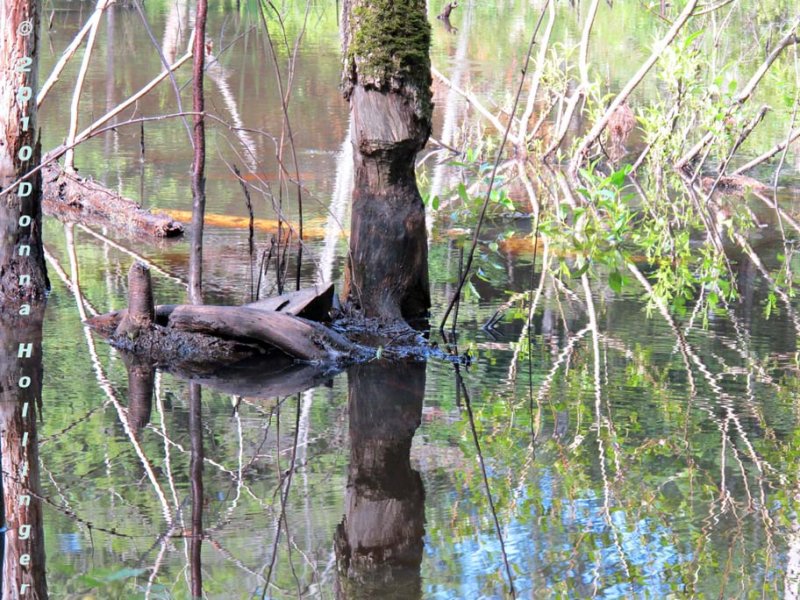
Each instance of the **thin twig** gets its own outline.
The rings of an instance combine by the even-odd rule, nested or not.
[[[493,186],[506,142],[509,138],[510,131],[513,121],[513,116],[516,112],[519,102],[537,33],[540,27],[547,7],[551,0],[546,0],[546,4],[542,9],[535,27],[532,33],[520,79],[508,124],[505,129],[504,136],[498,149],[490,180],[475,229],[465,268],[454,295],[450,302],[440,325],[440,330],[443,336],[444,328],[451,311],[459,298],[464,285],[470,273],[481,229],[483,224],[490,199]]]

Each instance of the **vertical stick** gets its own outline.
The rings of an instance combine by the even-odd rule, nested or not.
[[[203,77],[205,52],[205,35],[207,8],[207,0],[197,0],[193,58],[193,124],[194,153],[192,171],[192,191],[193,199],[192,222],[192,235],[190,251],[189,284],[189,301],[193,304],[202,304],[202,243],[205,207],[205,180],[204,176],[205,158],[205,147]]]

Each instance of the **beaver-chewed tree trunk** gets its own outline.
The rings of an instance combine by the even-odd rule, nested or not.
[[[429,50],[431,33],[424,0],[345,0],[343,7],[344,94],[352,106],[351,139],[354,146],[355,184],[352,197],[352,213],[349,263],[347,267],[344,295],[349,302],[369,317],[414,320],[426,318],[430,304],[424,206],[416,184],[414,168],[416,154],[426,143],[431,131],[432,100]]]
[[[0,4],[0,192],[36,166],[41,153],[40,146],[35,137],[36,121],[36,102],[38,70],[39,14],[37,0],[7,0]],[[0,304],[8,311],[15,305],[40,300],[48,286],[41,236],[41,177],[38,173],[0,198]]]

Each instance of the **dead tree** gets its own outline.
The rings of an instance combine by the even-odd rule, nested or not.
[[[40,144],[35,135],[36,125],[36,100],[38,69],[39,9],[37,0],[4,0],[0,7],[0,193],[38,165],[41,154]],[[47,279],[41,235],[41,176],[38,172],[0,197],[0,305],[6,310],[15,305],[42,300],[49,283]]]
[[[369,317],[413,320],[426,317],[430,307],[425,210],[416,182],[414,168],[416,154],[426,143],[431,131],[432,100],[429,50],[431,34],[424,0],[344,0],[342,25],[344,62],[343,90],[352,111],[351,138],[354,148],[355,183],[352,198],[350,253],[345,280],[344,298]]]

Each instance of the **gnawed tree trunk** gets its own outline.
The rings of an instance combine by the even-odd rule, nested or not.
[[[37,0],[4,0],[0,5],[0,192],[39,163],[41,152],[40,143],[35,139],[36,119],[36,100],[38,72],[39,14]],[[0,197],[0,306],[7,311],[13,306],[43,298],[48,286],[41,236],[41,175],[37,173],[10,192]],[[19,152],[28,147],[33,151],[26,160],[22,160]],[[19,34],[27,29],[28,35]]]
[[[369,317],[413,320],[426,318],[430,304],[427,257],[427,241],[424,206],[416,184],[414,169],[416,155],[430,136],[432,108],[429,49],[430,31],[424,0],[345,0],[343,7],[344,94],[351,106],[351,138],[354,148],[355,183],[352,198],[351,238],[344,293],[346,299]]]
[[[31,314],[23,316],[8,312],[0,312],[0,383],[0,450],[2,457],[2,496],[4,511],[4,524],[9,528],[4,537],[2,563],[2,600],[20,599],[42,600],[48,597],[45,575],[44,533],[39,470],[37,423],[40,413],[43,372],[42,361],[42,326],[45,306],[42,302],[34,305]],[[30,354],[18,358],[18,349],[21,342],[30,345]],[[19,384],[26,377],[28,386]]]
[[[410,467],[410,452],[412,439],[421,419],[426,366],[423,362],[389,363],[373,362],[351,368],[348,374],[350,459],[345,502],[345,517],[335,531],[334,543],[339,576],[337,580],[337,598],[382,598],[413,599],[422,597],[420,571],[423,550],[425,493],[420,474]]]

